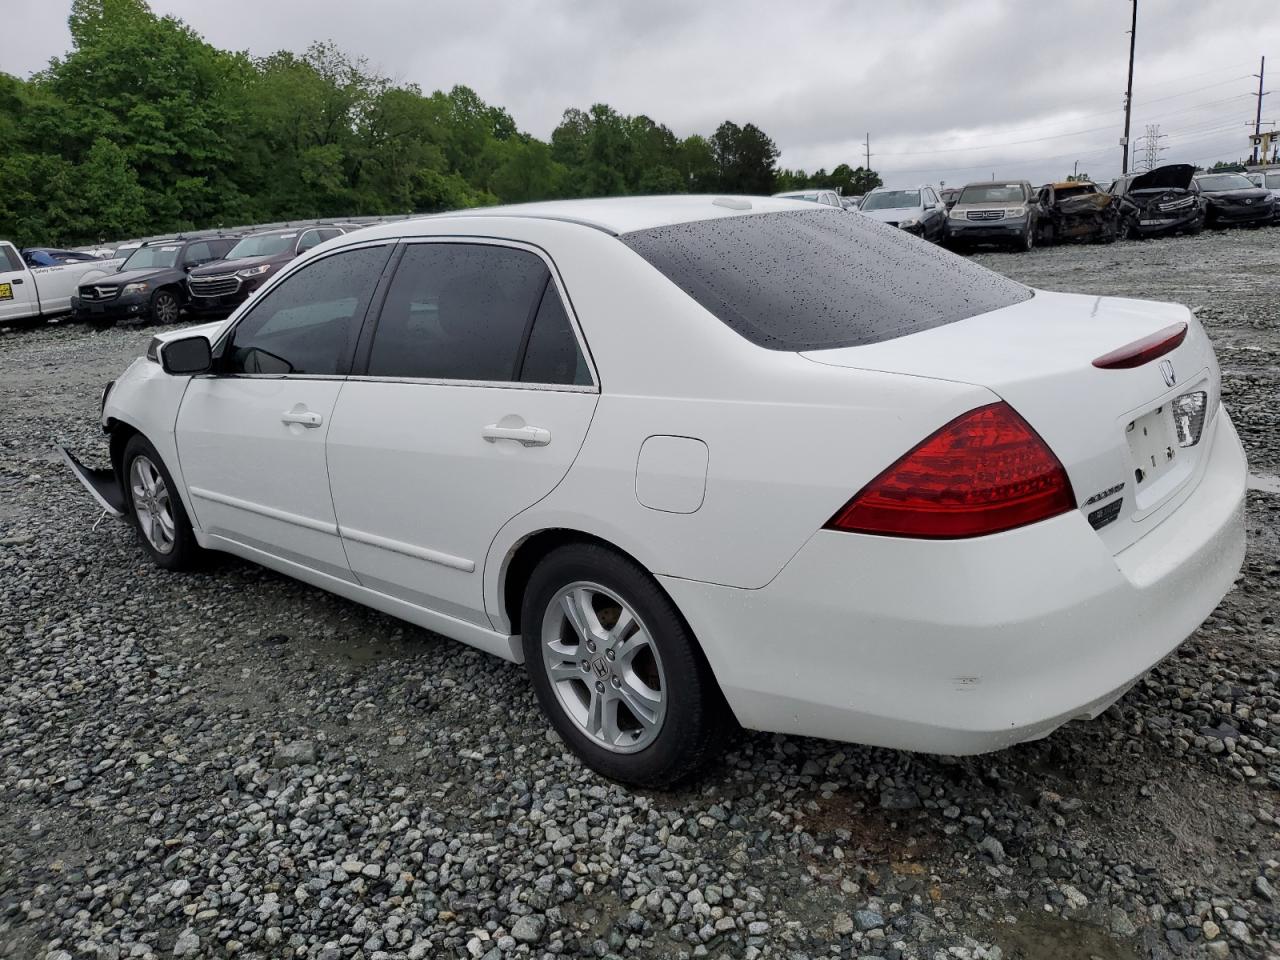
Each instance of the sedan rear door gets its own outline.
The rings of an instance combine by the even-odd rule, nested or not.
[[[341,393],[328,438],[328,467],[339,528],[352,570],[362,585],[427,609],[487,627],[482,590],[483,564],[492,540],[505,522],[546,495],[563,479],[583,442],[598,399],[597,383],[552,266],[542,253],[519,244],[455,240],[413,242],[405,245],[377,319],[368,326],[355,372]]]

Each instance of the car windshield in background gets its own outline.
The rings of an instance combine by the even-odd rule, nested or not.
[[[735,332],[759,346],[774,350],[801,351],[856,346],[883,341],[950,323],[1030,299],[1031,289],[869,218],[846,216],[836,211],[795,211],[721,218],[656,227],[622,235],[621,240]]]
[[[1267,189],[1280,190],[1280,173],[1267,173],[1264,178],[1264,184]]]
[[[868,195],[863,204],[862,209],[867,210],[917,207],[921,205],[919,190],[901,190],[878,192]]]
[[[1018,184],[992,184],[967,185],[962,191],[957,202],[963,204],[988,203],[1022,203],[1026,201],[1022,186]]]
[[[1067,187],[1055,188],[1055,196],[1059,200],[1098,192],[1096,186],[1091,184]]]
[[[181,248],[180,244],[168,245],[145,246],[137,249],[121,267],[121,272],[139,269],[172,267],[176,264]]]
[[[272,234],[246,237],[238,242],[227,255],[226,259],[231,260],[244,258],[273,256],[292,249],[297,237],[296,232],[287,234]]]
[[[1199,177],[1195,180],[1202,191],[1225,191],[1243,189],[1252,189],[1256,187],[1248,178],[1240,174],[1221,174]]]
[[[780,195],[780,199],[789,199],[802,200],[812,202],[818,202],[819,198],[819,194],[815,193],[794,193]]]

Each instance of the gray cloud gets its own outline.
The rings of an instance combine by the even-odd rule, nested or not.
[[[1070,5],[987,0],[943,4],[918,0],[890,4],[811,0],[796,3],[560,0],[472,0],[468,2],[285,0],[220,0],[215,4],[154,0],[153,9],[179,16],[216,45],[260,55],[282,48],[299,50],[315,39],[331,39],[398,81],[416,83],[428,90],[463,83],[510,110],[522,128],[545,138],[566,108],[603,101],[626,113],[644,113],[684,134],[711,131],[722,119],[757,123],[779,143],[784,165],[812,168],[859,160],[864,133],[871,132],[873,164],[891,182],[976,179],[994,174],[1041,180],[1070,173],[1074,160],[1097,177],[1118,173],[1129,5],[1115,0],[1075,0]],[[1237,0],[1230,5],[1141,0],[1133,138],[1151,121],[1166,135],[1164,160],[1209,161],[1243,155],[1259,54],[1271,52],[1280,91],[1280,23],[1271,0]],[[20,49],[8,51],[6,68],[25,75],[67,49],[66,4],[22,4],[7,14],[5,35],[24,38]],[[1280,92],[1265,102],[1264,118],[1280,119]]]

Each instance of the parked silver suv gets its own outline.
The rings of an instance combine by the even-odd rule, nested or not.
[[[940,242],[944,239],[947,219],[945,208],[933,187],[924,184],[904,189],[877,188],[866,195],[859,209],[863,214],[935,242]]]

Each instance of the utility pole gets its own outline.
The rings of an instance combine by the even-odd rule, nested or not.
[[[866,135],[865,144],[865,158],[866,156],[865,165],[866,169],[870,174],[871,168],[870,160],[871,156],[869,142],[869,131]]]
[[[1121,140],[1123,153],[1121,175],[1127,174],[1129,170],[1129,142],[1133,79],[1134,61],[1136,41],[1136,28],[1138,0],[1132,0],[1133,7],[1132,14],[1132,22],[1130,34],[1130,46],[1128,72],[1128,80],[1124,106],[1125,112],[1124,134]]]
[[[1265,72],[1265,56],[1262,55],[1259,74],[1256,75],[1259,80],[1255,121],[1255,136],[1260,135],[1261,116],[1262,100],[1265,95],[1263,87]],[[1259,149],[1255,143],[1251,160],[1254,164],[1258,163],[1259,155]]]

